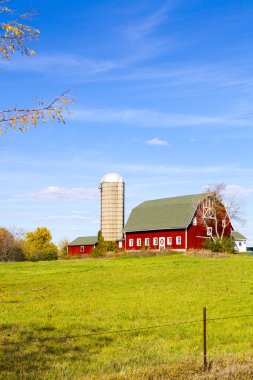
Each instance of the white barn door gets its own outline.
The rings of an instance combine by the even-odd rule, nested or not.
[[[165,249],[165,237],[159,237],[159,250],[164,249]]]

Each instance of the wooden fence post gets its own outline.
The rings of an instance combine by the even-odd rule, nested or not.
[[[207,367],[207,348],[206,331],[206,307],[203,307],[203,359],[204,371],[206,371]]]

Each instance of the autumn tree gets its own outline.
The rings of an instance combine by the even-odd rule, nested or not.
[[[11,231],[6,228],[2,227],[0,229],[0,261],[5,261],[3,262],[12,261],[21,261],[25,260],[25,257],[21,248],[20,234],[16,232],[14,231],[16,230]]]
[[[24,56],[28,57],[34,55],[35,51],[29,47],[32,42],[37,41],[41,31],[29,25],[29,21],[34,14],[31,12],[21,14],[9,7],[10,0],[0,0],[0,60],[11,60],[15,54],[19,53]],[[46,103],[41,100],[32,107],[17,107],[4,109],[0,110],[0,134],[10,129],[19,130],[22,132],[26,131],[29,127],[34,126],[36,127],[39,121],[46,122],[49,120],[54,120],[64,123],[63,111],[67,109],[67,104],[72,103],[72,99],[70,99],[67,92],[65,92]]]
[[[45,260],[53,260],[58,258],[58,249],[56,245],[52,241],[52,236],[50,230],[45,227],[38,227],[32,232],[26,233],[25,238],[22,242],[22,248],[28,260],[34,261]]]

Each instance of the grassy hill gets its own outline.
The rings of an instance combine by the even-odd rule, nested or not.
[[[253,257],[233,255],[228,258],[212,259],[192,257],[186,257],[180,254],[157,257],[130,257],[110,259],[95,259],[29,263],[0,264],[0,378],[11,379],[117,379],[134,379],[201,378],[202,350],[202,322],[148,329],[102,334],[107,331],[135,329],[192,321],[201,321],[203,305],[207,307],[207,318],[247,315],[253,314]],[[207,326],[208,338],[208,359],[216,361],[223,358],[219,365],[240,370],[240,363],[246,374],[243,378],[251,379],[253,373],[243,361],[252,361],[253,317],[209,321]],[[225,379],[234,377],[219,377]]]

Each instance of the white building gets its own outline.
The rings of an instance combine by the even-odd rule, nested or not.
[[[246,241],[247,239],[243,235],[236,231],[232,231],[231,236],[234,241],[236,250],[239,252],[246,252],[247,247],[246,246]]]

